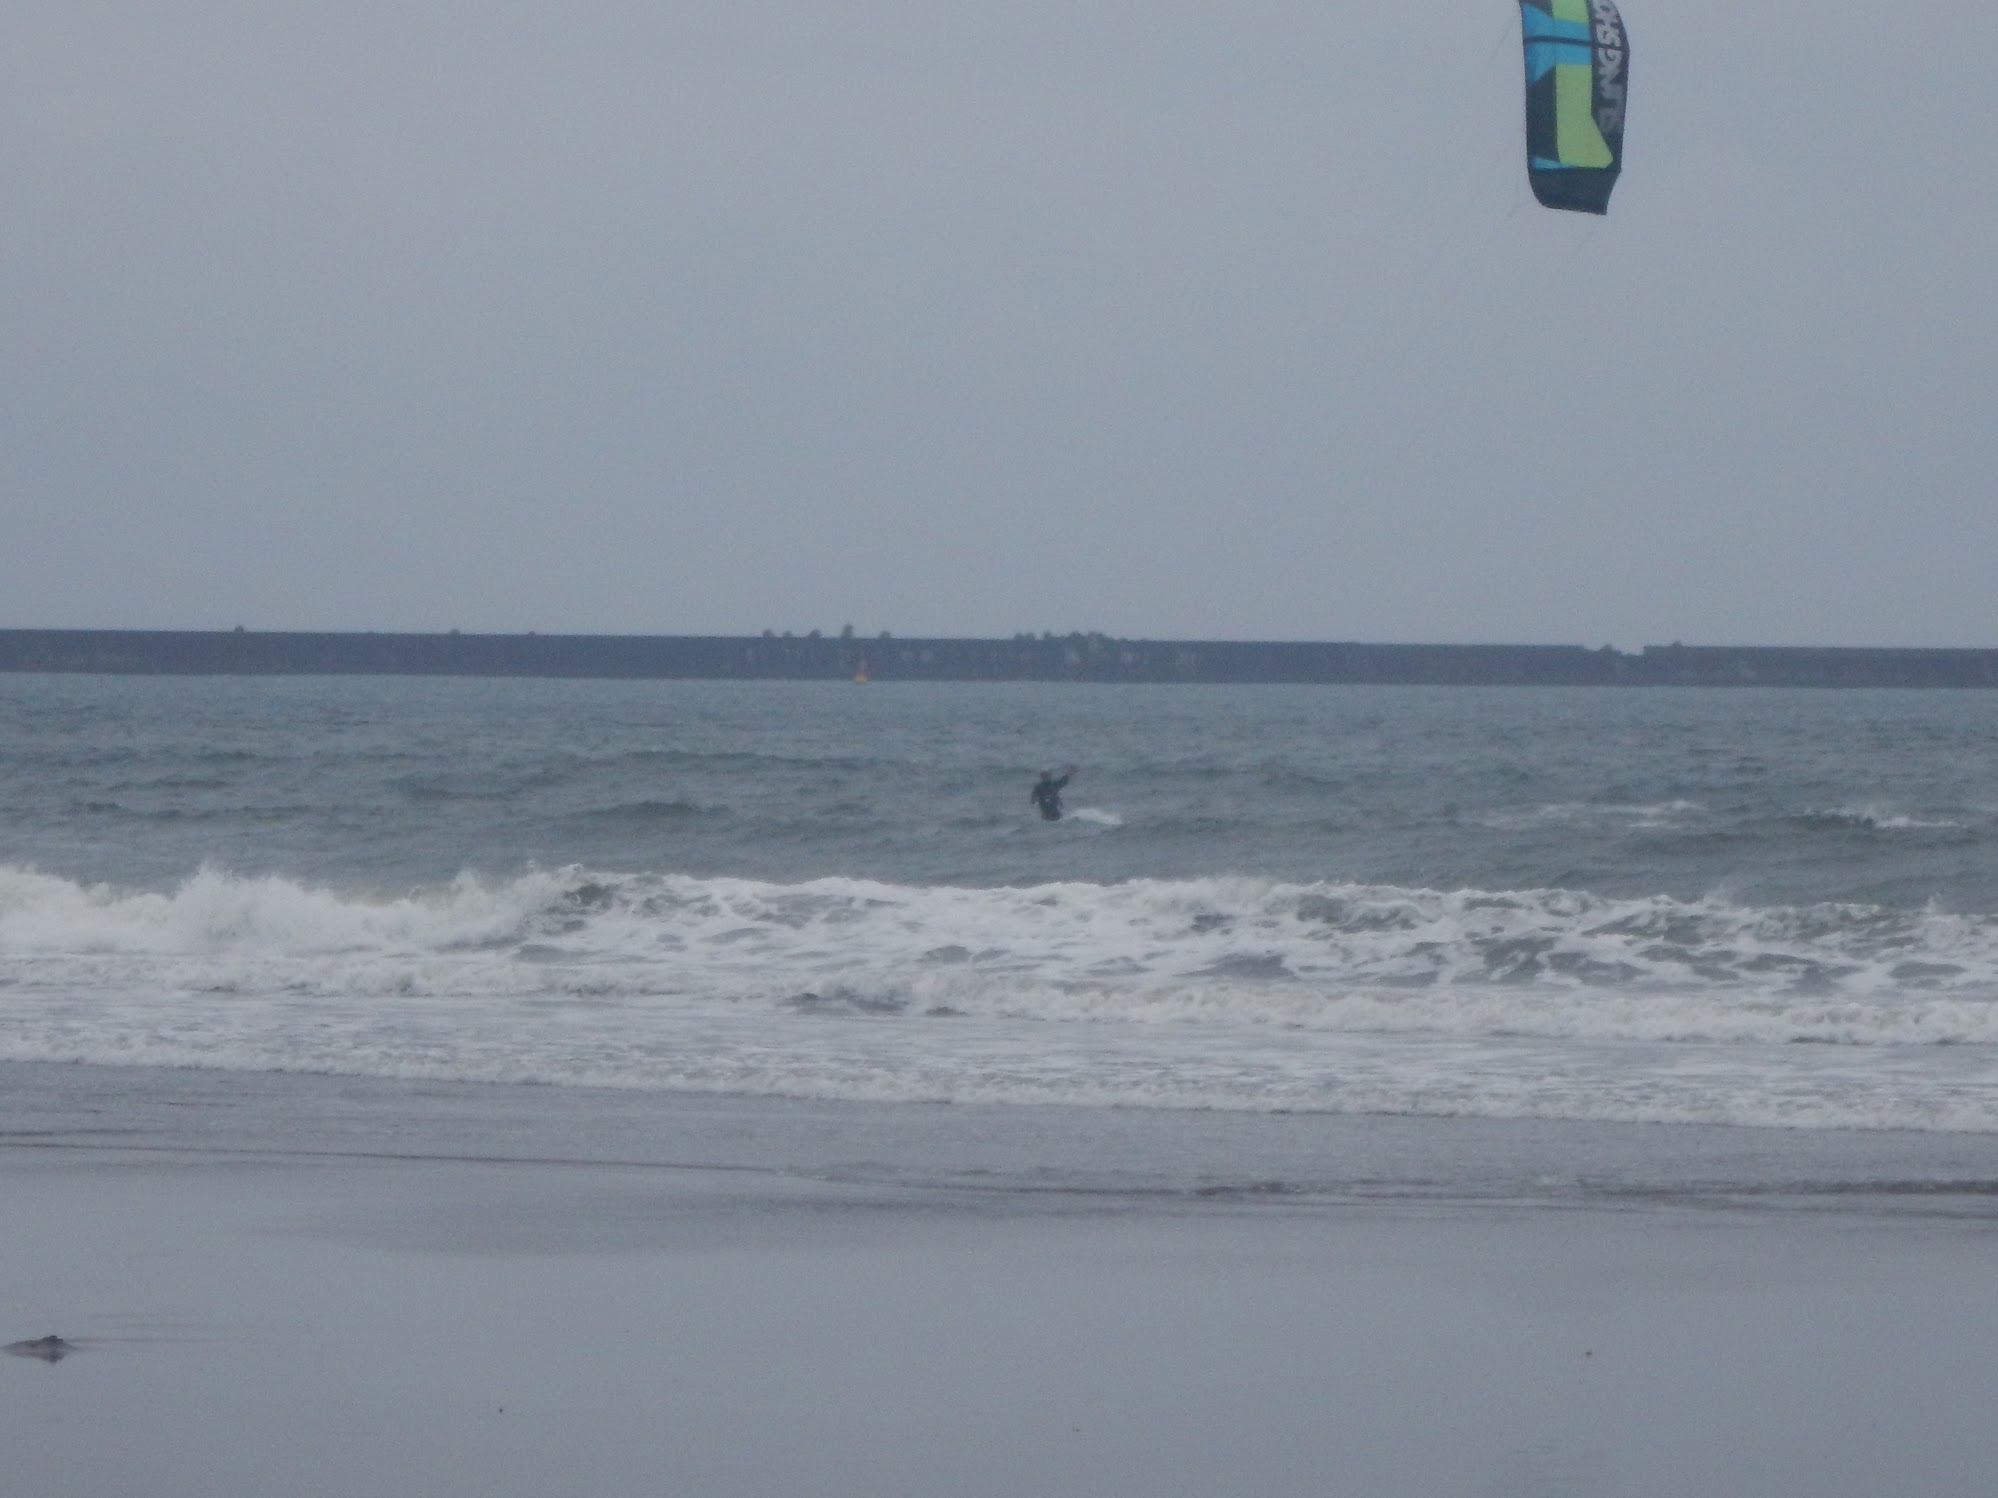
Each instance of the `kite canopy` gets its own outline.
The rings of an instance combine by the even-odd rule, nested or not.
[[[1520,0],[1526,77],[1526,139],[1529,180],[1537,200],[1547,207],[1603,214],[1620,170],[1629,58],[1626,32],[1613,0]]]

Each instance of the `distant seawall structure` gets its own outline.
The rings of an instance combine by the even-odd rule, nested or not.
[[[440,675],[492,677],[895,680],[1498,685],[1915,687],[1998,688],[1998,650],[1820,647],[1647,646],[1635,653],[1567,645],[1471,645],[1135,640],[1080,633],[990,639],[829,636],[681,636],[0,629],[0,672],[178,675]]]

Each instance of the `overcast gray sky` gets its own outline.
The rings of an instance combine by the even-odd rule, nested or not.
[[[0,395],[0,625],[733,633],[771,628],[966,635],[1082,629],[1130,636],[1608,643],[1998,644],[1998,86],[1998,6],[1928,9],[1781,0],[1627,0],[1633,80],[1623,179],[1606,220],[1539,209],[1524,183],[1518,19],[1512,0],[1330,5],[1323,0],[559,0],[12,0],[0,56]]]

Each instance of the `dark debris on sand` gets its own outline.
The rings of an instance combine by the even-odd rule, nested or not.
[[[54,1334],[37,1339],[18,1341],[6,1345],[3,1350],[12,1355],[55,1363],[79,1349],[75,1345]]]

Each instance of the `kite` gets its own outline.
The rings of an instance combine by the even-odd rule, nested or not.
[[[1625,27],[1612,0],[1520,0],[1526,80],[1526,144],[1529,182],[1538,201],[1548,207],[1604,215],[1621,167],[1629,56]]]

